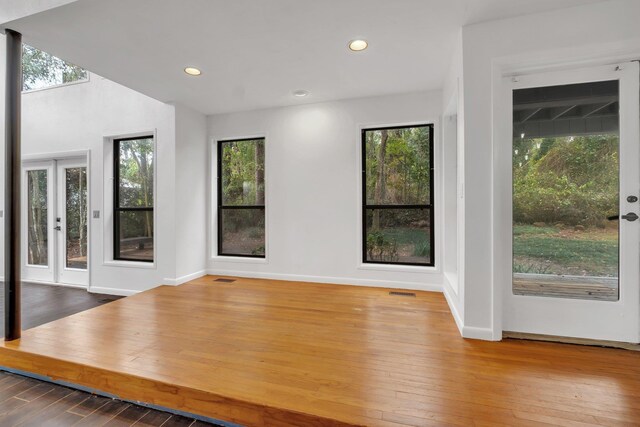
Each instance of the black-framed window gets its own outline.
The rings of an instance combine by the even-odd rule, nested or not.
[[[434,266],[433,150],[433,124],[420,125],[366,129],[362,130],[362,210],[363,234],[362,253],[364,263]]]
[[[265,258],[265,138],[251,138],[233,140],[219,141],[217,154],[218,242],[218,255],[259,258]]]
[[[154,262],[154,143],[153,136],[141,136],[114,140],[114,260]]]

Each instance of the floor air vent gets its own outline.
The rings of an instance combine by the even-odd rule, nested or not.
[[[215,282],[230,283],[237,281],[234,279],[219,278],[214,280]]]
[[[412,297],[416,297],[416,294],[412,292],[394,291],[392,291],[388,293],[390,294],[388,295],[395,296]]]

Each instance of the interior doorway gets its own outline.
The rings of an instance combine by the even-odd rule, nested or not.
[[[640,178],[639,115],[639,81],[638,62],[584,69],[536,74],[506,79],[511,115],[510,137],[512,190],[508,208],[511,212],[511,279],[504,292],[504,331],[637,343],[640,339],[640,284],[640,223],[638,219]]]
[[[89,229],[87,161],[85,157],[71,158],[28,161],[23,163],[22,227],[23,231],[23,280],[28,281],[61,284],[89,288]]]

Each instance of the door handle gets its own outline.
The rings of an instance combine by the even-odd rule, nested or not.
[[[55,229],[53,230],[61,231],[61,226],[57,226],[53,228]]]
[[[620,214],[607,217],[609,221],[617,220],[621,218],[631,222],[635,221],[640,217],[636,214],[633,212],[628,213],[628,214],[620,216]]]

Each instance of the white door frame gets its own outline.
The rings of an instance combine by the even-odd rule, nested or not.
[[[91,209],[92,203],[90,150],[76,150],[72,151],[32,154],[22,156],[22,168],[40,169],[31,165],[49,163],[51,168],[48,184],[54,188],[51,196],[55,202],[54,209],[49,209],[49,229],[55,228],[55,217],[58,204],[56,190],[58,183],[56,162],[74,161],[86,165],[87,185],[87,263],[86,284],[66,283],[59,281],[58,269],[61,264],[56,257],[58,245],[56,233],[49,234],[54,238],[49,239],[50,250],[49,255],[49,263],[53,270],[51,275],[43,279],[27,278],[23,280],[61,286],[78,287],[91,291],[92,230],[91,221]],[[22,224],[23,245],[26,249],[26,222]],[[22,191],[22,198],[23,211],[26,211],[26,191]],[[22,251],[22,257],[23,273],[26,265],[26,250]],[[23,188],[25,185],[24,176],[26,176],[23,171]],[[26,217],[23,213],[23,222]]]
[[[620,300],[615,302],[609,301],[594,301],[512,295],[512,130],[512,90],[521,88],[613,80],[620,80],[620,168],[621,172],[620,213],[638,212],[638,204],[632,205],[626,202],[626,195],[640,195],[640,173],[638,160],[640,156],[640,76],[638,62],[625,63],[535,74],[517,77],[505,77],[502,82],[501,102],[504,108],[499,110],[501,120],[507,121],[508,125],[501,127],[494,153],[494,191],[496,212],[494,257],[498,259],[494,278],[502,297],[502,330],[627,342],[640,342],[640,221],[632,222],[620,221]]]

